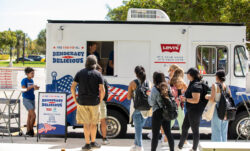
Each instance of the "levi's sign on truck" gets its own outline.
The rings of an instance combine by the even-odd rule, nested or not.
[[[179,53],[180,52],[181,44],[161,44],[162,53],[163,52],[171,52],[169,53],[175,52]]]

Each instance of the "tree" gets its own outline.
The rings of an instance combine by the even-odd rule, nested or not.
[[[14,47],[15,47],[17,42],[16,33],[12,31],[10,29],[7,31],[2,32],[0,38],[0,42],[1,44],[9,47],[10,51],[10,66],[12,66],[12,51]]]
[[[23,46],[24,32],[21,30],[16,30],[16,37],[17,41],[16,45],[17,55],[17,64],[19,61],[20,53],[20,49],[24,47]]]
[[[166,12],[169,16],[171,21],[178,22],[242,22],[246,24],[247,28],[247,39],[250,40],[250,20],[249,22],[250,14],[250,5],[249,0],[212,0],[214,1],[208,0],[130,0],[130,1],[119,7],[112,9],[108,7],[109,11],[106,18],[110,20],[126,20],[127,14],[129,8],[151,8],[160,9]]]
[[[42,29],[44,30],[41,30],[38,36],[36,43],[39,47],[40,51],[45,54],[46,50],[46,29]]]

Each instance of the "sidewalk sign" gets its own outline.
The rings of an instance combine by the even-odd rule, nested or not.
[[[51,93],[39,92],[38,105],[38,109],[37,128],[37,142],[40,137],[40,136],[51,135],[56,135],[56,136],[60,135],[65,136],[65,143],[67,138],[67,132],[66,111],[67,104],[66,97],[67,99],[66,93]]]

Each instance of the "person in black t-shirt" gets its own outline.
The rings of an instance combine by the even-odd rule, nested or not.
[[[77,110],[76,119],[78,124],[83,124],[84,126],[84,134],[86,143],[87,144],[81,148],[84,150],[89,150],[92,148],[100,148],[100,145],[95,142],[97,129],[97,125],[99,121],[99,110],[100,102],[102,102],[105,94],[104,83],[103,77],[102,77],[101,73],[96,70],[95,70],[97,63],[97,58],[93,55],[91,55],[87,57],[85,68],[79,71],[75,76],[71,88],[72,95],[74,100],[77,105]],[[78,99],[76,99],[76,93],[75,89],[77,85],[79,86],[78,93]],[[90,141],[90,136],[91,138],[91,144]]]
[[[193,146],[192,150],[196,151],[197,149],[200,137],[199,131],[200,121],[202,114],[204,108],[202,106],[202,102],[200,99],[200,98],[202,91],[202,85],[200,82],[202,78],[202,77],[199,72],[196,68],[190,68],[187,72],[187,77],[190,82],[188,87],[185,93],[185,97],[181,97],[182,101],[186,101],[186,107],[187,111],[185,115],[184,121],[182,127],[182,133],[178,147],[174,150],[178,150],[177,151],[182,149],[185,141],[187,139],[188,133],[189,128],[191,127],[193,134]]]

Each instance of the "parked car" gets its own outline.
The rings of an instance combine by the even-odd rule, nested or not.
[[[25,56],[23,60],[23,57],[20,58],[15,60],[18,61],[24,61],[22,60],[27,61],[34,61],[34,60],[26,57]]]
[[[41,61],[42,57],[37,55],[29,55],[28,58],[33,59],[35,61]]]

